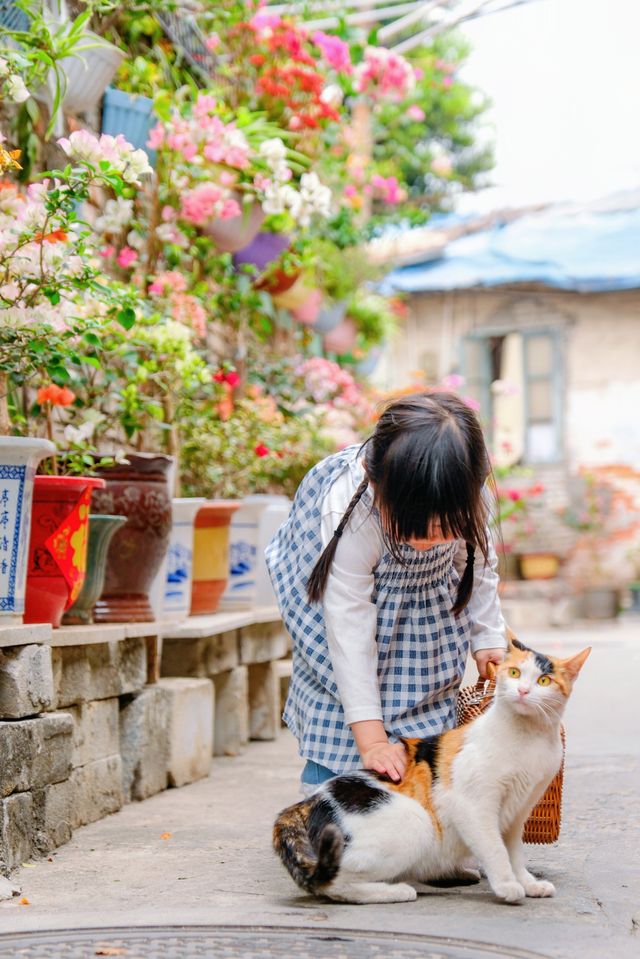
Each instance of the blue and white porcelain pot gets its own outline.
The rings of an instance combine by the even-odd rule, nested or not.
[[[291,505],[287,497],[279,495],[257,494],[244,498],[241,507],[232,518],[230,536],[230,561],[229,582],[220,604],[220,609],[249,608],[276,604],[264,556],[265,548],[277,530],[287,519]]]
[[[22,624],[25,604],[25,587],[32,507],[34,478],[38,464],[42,459],[55,453],[55,444],[43,439],[0,436],[0,625]]]

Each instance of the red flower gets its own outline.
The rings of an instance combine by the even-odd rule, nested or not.
[[[70,406],[75,401],[75,394],[67,387],[60,387],[54,384],[39,389],[37,393],[37,401],[39,405],[43,405],[47,403],[64,407]]]
[[[237,387],[240,382],[240,377],[237,371],[233,370],[226,373],[225,378],[226,382],[233,388]]]
[[[216,383],[221,383],[225,382],[226,376],[225,371],[221,369],[216,372],[213,378]]]
[[[514,502],[518,502],[521,498],[521,495],[519,491],[514,489],[509,489],[507,492],[508,497]]]
[[[269,455],[270,451],[268,447],[261,443],[254,448],[254,452],[257,456],[261,458],[265,457]]]

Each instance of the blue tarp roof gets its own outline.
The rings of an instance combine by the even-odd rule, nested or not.
[[[424,262],[395,269],[385,280],[385,289],[407,292],[435,292],[519,283],[540,283],[554,288],[583,292],[602,292],[640,288],[640,208],[610,210],[549,208],[544,211],[526,215],[512,222],[453,240],[438,254],[426,253]]]

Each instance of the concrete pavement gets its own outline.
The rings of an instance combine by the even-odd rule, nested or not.
[[[495,901],[485,882],[475,887],[433,891],[414,903],[367,906],[338,905],[315,900],[300,893],[270,851],[271,824],[278,810],[297,798],[297,779],[301,765],[292,737],[285,731],[275,743],[252,743],[241,758],[215,760],[208,778],[185,788],[167,791],[76,832],[71,842],[50,858],[25,865],[16,876],[30,905],[19,905],[17,899],[0,904],[1,932],[117,925],[199,924],[289,926],[310,929],[355,929],[451,937],[498,945],[497,956],[515,947],[558,959],[624,959],[640,955],[640,622],[628,619],[618,623],[564,631],[521,631],[522,640],[542,651],[564,655],[592,644],[593,652],[576,687],[566,717],[568,747],[562,837],[555,847],[531,847],[530,859],[533,870],[556,883],[556,898],[509,907]]]

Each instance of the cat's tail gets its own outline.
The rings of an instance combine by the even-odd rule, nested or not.
[[[321,831],[317,844],[317,850],[312,846],[307,827],[309,811],[315,802],[311,799],[296,804],[282,811],[276,820],[273,832],[273,847],[293,879],[304,891],[316,893],[333,880],[338,873],[344,847],[344,838],[338,826],[333,823],[327,823]]]

